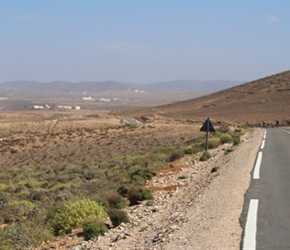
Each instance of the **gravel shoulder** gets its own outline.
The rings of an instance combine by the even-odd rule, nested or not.
[[[225,150],[233,146],[227,144],[209,151],[212,156],[207,162],[201,162],[196,159],[186,157],[176,163],[181,167],[166,173],[162,173],[146,184],[153,190],[160,190],[154,192],[155,198],[154,204],[143,203],[126,209],[132,221],[110,230],[106,235],[70,248],[74,250],[87,249],[133,249],[137,250],[148,249],[239,249],[242,235],[242,229],[239,222],[239,218],[242,212],[244,200],[244,195],[250,184],[252,171],[263,133],[263,129],[255,129],[245,134],[240,145],[233,148],[233,152],[225,155]],[[211,173],[212,167],[220,167],[217,172]],[[179,178],[186,175],[185,179]]]

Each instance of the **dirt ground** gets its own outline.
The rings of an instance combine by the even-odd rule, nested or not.
[[[43,113],[32,111],[17,116],[13,113],[3,113],[0,117],[0,149],[1,157],[0,168],[9,166],[20,167],[35,165],[52,167],[66,161],[84,161],[91,158],[102,160],[119,156],[145,154],[150,151],[159,146],[174,145],[187,142],[203,134],[199,131],[200,124],[194,124],[182,121],[176,121],[172,119],[165,119],[161,117],[154,117],[154,122],[145,124],[137,128],[128,126],[123,126],[121,117],[106,113]]]
[[[225,151],[233,146],[226,144],[216,149],[210,150],[212,158],[206,162],[198,162],[199,154],[193,158],[188,156],[177,161],[174,165],[175,167],[159,173],[157,177],[147,183],[148,187],[154,191],[155,200],[153,204],[143,203],[126,209],[132,221],[111,230],[106,235],[94,240],[81,242],[82,238],[77,236],[78,231],[56,242],[43,245],[41,249],[69,249],[73,250],[88,249],[111,250],[124,249],[140,250],[151,249],[161,250],[174,249],[194,249],[227,250],[240,249],[242,234],[242,229],[239,222],[239,218],[242,212],[244,200],[244,195],[250,183],[251,177],[250,173],[254,165],[255,158],[262,139],[263,129],[255,129],[244,136],[241,144],[235,147],[233,152],[225,155]],[[210,173],[213,167],[219,167],[218,172]]]

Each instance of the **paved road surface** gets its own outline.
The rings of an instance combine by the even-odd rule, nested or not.
[[[283,250],[290,249],[290,128],[273,128],[265,130],[264,136],[256,161],[252,175],[253,177],[250,188],[247,193],[243,212],[241,218],[241,223],[244,229],[244,234],[241,246],[241,249],[274,250],[272,249]]]
[[[133,118],[123,118],[123,122],[125,122],[127,124],[136,125],[137,126],[141,125],[141,123],[135,119]]]

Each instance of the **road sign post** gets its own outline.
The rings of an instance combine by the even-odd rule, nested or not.
[[[215,130],[209,118],[207,118],[207,119],[204,123],[200,130],[200,131],[205,132],[206,132],[206,151],[208,151],[208,142],[209,132],[215,132]]]

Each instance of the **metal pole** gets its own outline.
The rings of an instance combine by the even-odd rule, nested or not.
[[[206,138],[206,152],[208,152],[208,144],[209,130],[209,117],[207,120],[207,125]]]

